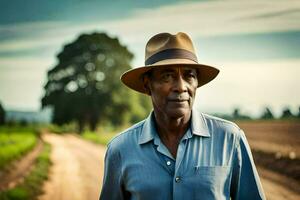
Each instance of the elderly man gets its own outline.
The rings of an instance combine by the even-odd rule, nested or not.
[[[197,88],[213,80],[220,71],[216,68],[198,63],[192,41],[186,33],[178,33],[174,35],[167,33],[162,33],[154,36],[149,40],[146,46],[145,66],[133,69],[124,73],[121,78],[122,82],[133,90],[149,95],[153,105],[153,111],[148,118],[140,122],[118,135],[109,143],[105,159],[105,168],[103,184],[100,200],[120,200],[124,199],[139,200],[195,200],[199,199],[208,200],[227,200],[231,199],[252,200],[265,199],[262,187],[252,157],[250,149],[243,131],[234,123],[201,113],[196,110],[192,109]]]

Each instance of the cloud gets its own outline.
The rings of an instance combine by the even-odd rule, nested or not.
[[[39,33],[44,30],[51,29],[56,28],[54,29],[62,28],[62,27],[67,25],[67,23],[62,21],[41,21],[37,22],[27,22],[15,24],[0,25],[0,32],[4,32],[7,31],[11,32],[11,31],[15,32],[20,31],[25,32],[29,32],[33,34],[36,32],[40,32]]]
[[[297,110],[299,106],[299,100],[300,96],[295,89],[300,87],[298,75],[300,72],[300,59],[279,60],[241,62],[211,62],[212,66],[216,66],[220,69],[220,73],[217,78],[210,83],[198,89],[197,94],[197,101],[196,106],[207,112],[232,112],[233,108],[238,107],[242,108],[242,110],[257,116],[261,115],[262,108],[268,105],[274,110],[277,116],[278,116],[284,106],[291,106],[293,110]]]
[[[13,59],[9,58],[1,58],[0,61],[0,70],[5,68],[13,71],[18,72],[18,70],[16,69],[21,68],[32,69],[36,68],[35,66],[45,66],[49,65],[54,64],[52,59],[50,58],[46,59],[44,58],[40,59],[39,57],[31,56],[33,57],[27,56],[20,56],[18,57]],[[37,67],[39,68],[41,67]]]
[[[154,9],[140,9],[133,12],[132,14],[125,18],[97,22],[85,23],[79,23],[59,21],[50,21],[34,22],[10,25],[4,25],[0,26],[0,35],[18,35],[18,37],[14,37],[0,42],[0,52],[12,53],[16,52],[33,51],[33,49],[41,49],[50,48],[60,50],[61,45],[73,41],[81,32],[102,31],[107,31],[113,35],[117,35],[123,43],[127,44],[132,48],[134,52],[143,52],[142,46],[145,44],[147,39],[156,33],[165,31],[174,33],[180,31],[188,32],[193,38],[202,37],[208,37],[238,34],[260,33],[279,32],[300,30],[300,16],[299,12],[300,6],[300,1],[288,0],[272,1],[266,0],[244,1],[229,1],[182,2],[175,4],[161,6]]]
[[[259,14],[256,16],[252,16],[245,19],[260,19],[276,17],[283,17],[293,19],[293,18],[296,19],[300,17],[300,8],[294,8],[296,9],[291,8],[287,8],[289,9],[283,10],[270,12],[268,13]]]
[[[46,40],[42,38],[37,38],[36,40],[32,39],[28,39],[24,40],[22,39],[7,41],[0,43],[0,53],[5,52],[10,53],[27,50],[31,50],[43,48],[48,47],[48,48],[54,45],[54,44],[62,42],[59,38],[50,38]]]
[[[18,56],[24,54],[29,54],[32,52],[36,53],[36,52],[40,53],[51,50],[57,45],[62,43],[66,39],[63,37],[59,37],[59,35],[55,35],[55,32],[60,32],[56,30],[61,30],[65,27],[67,27],[67,23],[61,22],[47,21],[42,22],[30,22],[18,24],[4,25],[0,25],[0,35],[3,37],[0,37],[0,57],[10,56],[14,56],[14,55]],[[52,36],[48,34],[52,32]]]
[[[230,34],[257,33],[266,32],[300,30],[299,13],[295,8],[300,7],[300,2],[291,0],[285,1],[257,1],[217,1],[195,2],[184,3],[165,6],[160,7],[156,9],[145,9],[137,11],[129,18],[108,22],[107,26],[116,30],[122,30],[128,33],[147,33],[151,34],[163,31],[169,31],[174,32],[182,30],[192,33],[195,36],[208,36]],[[268,15],[268,17],[258,17],[256,16]]]
[[[5,107],[9,109],[18,108],[38,110],[40,106],[40,99],[43,92],[43,86],[45,83],[47,75],[46,73],[48,68],[53,65],[52,59],[41,58],[35,57],[20,57],[12,59],[6,58],[0,58],[0,100],[4,103]]]

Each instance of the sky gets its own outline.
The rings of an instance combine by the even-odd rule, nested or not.
[[[64,45],[74,41],[82,33],[105,32],[113,37],[118,37],[123,45],[126,45],[135,56],[132,63],[133,67],[143,66],[145,45],[150,37],[160,32],[169,32],[174,34],[180,31],[188,33],[192,38],[197,54],[199,63],[211,65],[220,69],[220,73],[214,81],[198,89],[197,94],[196,107],[204,112],[215,113],[230,113],[236,107],[240,108],[243,113],[258,117],[265,106],[269,106],[278,117],[284,107],[290,107],[296,114],[300,105],[300,78],[300,0],[254,0],[250,1],[242,0],[212,0],[208,1],[176,0],[117,0],[111,1],[89,0],[0,0],[0,101],[6,110],[25,110],[36,111],[40,109],[44,91],[43,87],[47,80],[47,71],[54,67],[57,62],[56,56],[62,49]]]

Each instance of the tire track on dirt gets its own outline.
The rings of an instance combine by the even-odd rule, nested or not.
[[[96,145],[69,134],[65,135],[48,134],[43,135],[44,140],[52,145],[51,159],[53,163],[49,176],[50,176],[49,180],[44,185],[44,190],[45,194],[39,197],[40,200],[63,200],[67,199],[78,200],[97,199],[101,188],[104,156],[106,148],[99,145]]]
[[[266,197],[269,200],[299,200],[300,198],[300,193],[299,184],[291,178],[284,176],[272,171],[262,167],[258,166],[258,172],[260,176],[260,177]]]

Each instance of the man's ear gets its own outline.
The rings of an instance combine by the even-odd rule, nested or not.
[[[146,94],[150,96],[151,94],[150,85],[150,81],[148,76],[146,75],[144,76],[143,77],[143,86],[146,92]]]

